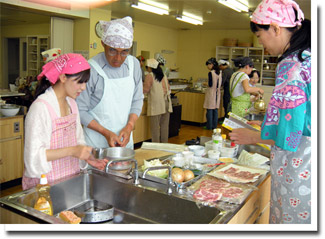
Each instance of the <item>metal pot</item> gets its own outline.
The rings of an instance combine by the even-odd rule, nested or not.
[[[92,152],[93,156],[97,159],[120,160],[129,159],[134,158],[135,152],[133,149],[131,149],[123,147],[112,147],[110,148],[93,148]],[[128,161],[130,162],[119,162],[113,163],[109,165],[109,169],[116,170],[126,170],[131,168],[132,166],[132,162]]]
[[[265,103],[262,96],[262,99],[260,94],[259,96],[259,99],[254,103],[254,107],[256,110],[263,111],[265,110]]]
[[[114,208],[110,205],[106,203],[95,200],[90,200],[88,201],[87,201],[83,204],[73,209],[74,213],[79,217],[81,218],[81,222],[86,223],[95,223],[107,221],[113,219],[113,216]]]

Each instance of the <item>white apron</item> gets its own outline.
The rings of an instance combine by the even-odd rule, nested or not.
[[[135,86],[133,77],[134,67],[132,56],[128,56],[127,58],[129,69],[129,76],[123,78],[109,79],[103,70],[98,64],[97,62],[92,59],[88,61],[90,65],[94,67],[98,74],[104,78],[104,92],[101,101],[97,104],[95,108],[90,111],[90,114],[93,115],[95,120],[104,127],[118,135],[120,132],[126,125],[128,121],[133,97]],[[105,137],[96,131],[85,127],[84,129],[85,139],[88,145],[99,148],[105,148],[109,146]],[[133,134],[131,131],[130,139],[126,147],[133,149]]]

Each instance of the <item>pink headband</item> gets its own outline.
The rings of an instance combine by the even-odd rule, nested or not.
[[[258,6],[254,12],[251,21],[257,24],[266,25],[273,23],[277,23],[281,27],[294,27],[298,25],[301,25],[301,21],[304,19],[304,15],[300,8],[298,4],[292,0],[263,0]],[[297,15],[298,20],[296,22],[296,15],[293,9],[296,9]]]
[[[58,57],[52,61],[45,64],[42,68],[42,72],[38,75],[37,79],[40,80],[44,76],[53,84],[55,84],[61,74],[75,74],[85,70],[91,69],[86,59],[81,55],[79,54],[69,53]]]

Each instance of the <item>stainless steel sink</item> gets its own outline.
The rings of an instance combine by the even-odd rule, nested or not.
[[[166,185],[161,184],[142,179],[140,179],[140,184],[136,186],[129,180],[117,177],[95,170],[89,170],[71,177],[52,185],[50,192],[53,204],[54,216],[49,216],[37,211],[32,208],[35,202],[37,195],[35,189],[32,189],[8,196],[0,199],[0,205],[8,209],[12,209],[20,214],[44,223],[64,223],[55,216],[62,211],[70,209],[88,200],[96,200],[110,204],[114,207],[114,219],[106,223],[175,223],[179,224],[216,223],[220,220],[222,216],[219,209],[215,208],[202,206],[198,207],[194,201],[183,198],[174,191],[172,196],[167,194]]]

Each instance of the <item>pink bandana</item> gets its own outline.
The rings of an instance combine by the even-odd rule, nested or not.
[[[42,68],[42,72],[38,75],[37,79],[39,80],[44,76],[53,84],[55,84],[61,74],[75,74],[85,70],[90,69],[90,67],[86,59],[81,55],[79,54],[69,53],[58,57],[52,61],[45,64]]]
[[[257,24],[266,25],[273,23],[277,23],[281,27],[294,27],[298,25],[301,25],[301,21],[304,19],[304,15],[300,8],[298,4],[292,0],[263,0],[258,6],[254,12],[251,21]],[[295,8],[297,11],[298,19],[299,20],[295,21],[296,17],[294,10]]]

